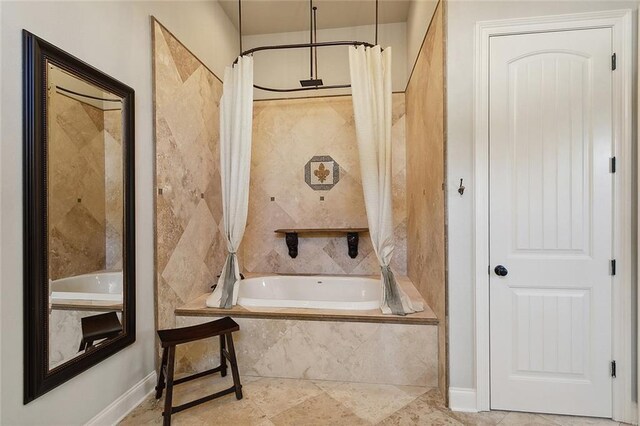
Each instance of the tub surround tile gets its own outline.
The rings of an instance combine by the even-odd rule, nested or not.
[[[443,190],[446,184],[445,167],[445,117],[444,38],[445,32],[444,3],[440,2],[435,12],[406,90],[406,151],[407,237],[408,275],[441,321],[439,351],[440,390],[445,396],[448,388],[446,366],[447,343],[446,332],[446,276],[445,207],[447,191]]]
[[[207,307],[205,301],[210,293],[208,292],[176,308],[175,313],[181,316],[201,316],[206,317],[230,315],[234,317],[286,319],[321,321],[344,321],[413,324],[438,324],[439,320],[431,309],[424,301],[416,289],[407,277],[396,276],[398,283],[412,300],[421,301],[424,306],[424,311],[404,316],[385,315],[378,309],[373,310],[353,311],[322,309],[245,307],[237,305],[230,309],[211,308]],[[247,278],[270,275],[271,274],[262,274],[246,273]],[[365,277],[378,279],[378,275],[365,275]]]
[[[154,100],[156,111],[173,101],[174,93],[183,83],[164,35],[161,29],[161,25],[156,21],[153,22],[154,64],[155,79],[154,92]]]
[[[208,290],[214,281],[215,276],[204,262],[215,235],[217,228],[215,221],[205,203],[202,199],[197,206],[188,225],[177,244],[166,266],[162,272],[162,276],[169,286],[174,290],[181,300],[189,300]]]
[[[299,256],[295,259],[290,259],[282,237],[272,232],[278,228],[367,227],[367,222],[361,180],[351,97],[328,97],[254,102],[254,120],[249,215],[242,250],[246,260],[244,267],[247,272],[351,274],[370,274],[379,272],[378,262],[369,250],[359,250],[359,255],[355,260],[348,257],[344,239],[336,236],[300,237]],[[394,222],[396,227],[406,221],[404,125],[404,94],[394,94],[394,125],[393,129],[394,161]],[[330,190],[317,191],[305,184],[305,166],[314,156],[330,156],[339,166],[339,180]],[[406,234],[396,234],[396,247],[392,267],[400,274],[406,274]],[[364,234],[360,240],[363,249],[369,236]],[[269,210],[278,212],[274,215]]]
[[[345,380],[353,382],[419,386],[435,386],[437,382],[437,328],[433,325],[311,321],[242,318],[232,315],[240,327],[240,331],[233,333],[240,371],[244,374],[265,377],[322,380]],[[198,371],[218,366],[218,341],[204,341],[179,348],[178,355],[184,365]],[[176,326],[188,326],[203,323],[213,318],[177,315]],[[403,399],[410,396],[402,393]]]
[[[175,65],[177,71],[184,83],[200,66],[199,61],[175,39],[171,33],[165,28],[161,27],[161,31]]]
[[[165,28],[154,19],[153,24],[154,56],[154,87],[156,147],[156,186],[159,190],[156,195],[156,268],[157,328],[175,327],[175,308],[209,291],[223,265],[226,249],[222,231],[222,217],[219,164],[219,120],[211,118],[219,116],[219,101],[222,91],[222,83]],[[190,357],[182,356],[178,361],[188,364],[177,368],[195,368]]]

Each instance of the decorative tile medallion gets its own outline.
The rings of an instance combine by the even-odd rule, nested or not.
[[[305,181],[313,190],[330,190],[339,182],[339,171],[340,167],[338,163],[329,156],[313,156],[305,166]]]

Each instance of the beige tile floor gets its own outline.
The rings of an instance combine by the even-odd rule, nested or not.
[[[436,389],[408,386],[401,386],[254,377],[244,376],[242,380],[244,398],[239,401],[231,394],[173,415],[172,420],[173,425],[258,425],[262,426],[283,425],[461,425],[520,425],[563,426],[592,425],[620,425],[612,420],[498,411],[477,414],[452,412],[444,406],[442,398]],[[230,373],[227,377],[211,376],[176,386],[174,390],[174,406],[230,386],[232,382]],[[122,421],[120,425],[153,425],[162,423],[161,415],[163,399],[157,401],[151,395]]]

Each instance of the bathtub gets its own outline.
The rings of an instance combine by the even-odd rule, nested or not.
[[[276,276],[254,277],[239,281],[238,298],[237,304],[247,307],[306,308],[348,310],[366,310],[379,309],[381,296],[381,284],[379,279],[360,277],[280,275]]]
[[[122,303],[123,297],[123,280],[121,271],[101,271],[51,281],[49,290],[51,303],[55,303],[62,300],[68,301],[73,300],[81,301],[114,302]]]

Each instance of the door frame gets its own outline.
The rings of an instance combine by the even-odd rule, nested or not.
[[[632,179],[635,162],[632,156],[632,125],[634,121],[632,114],[632,74],[633,62],[632,39],[632,10],[626,9],[596,12],[477,22],[475,30],[474,125],[474,233],[475,321],[475,368],[476,410],[486,411],[490,410],[489,277],[487,270],[489,263],[489,100],[489,43],[492,36],[599,28],[611,28],[613,45],[617,58],[617,66],[613,76],[613,98],[614,152],[616,156],[617,168],[614,178],[613,250],[617,263],[617,272],[613,277],[612,298],[612,353],[617,365],[617,378],[613,380],[612,393],[613,408],[612,413],[614,419],[631,423],[636,418],[637,404],[632,401],[632,363],[631,346],[633,341],[632,330],[632,280],[635,269],[636,236],[629,232],[634,223],[632,218],[635,210]]]

